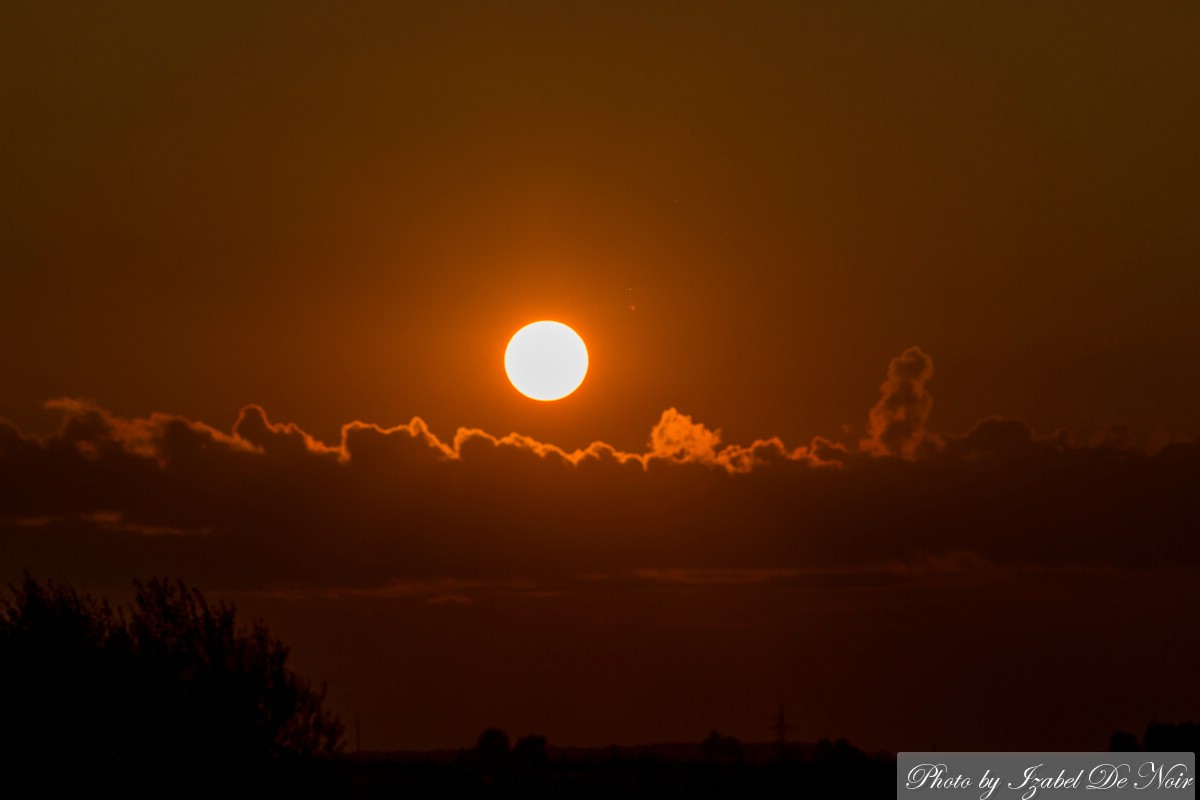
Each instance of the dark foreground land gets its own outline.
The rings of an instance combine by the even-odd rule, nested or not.
[[[895,760],[889,753],[870,756],[843,742],[794,747],[752,746],[737,754],[706,754],[702,745],[673,745],[588,749],[520,747],[493,752],[481,746],[453,753],[365,753],[254,763],[220,759],[203,762],[183,756],[165,761],[148,760],[139,752],[103,761],[86,751],[62,750],[17,762],[0,757],[5,773],[0,779],[0,797],[14,790],[37,791],[26,796],[93,796],[98,791],[128,798],[296,797],[333,798],[770,798],[856,798],[889,797],[894,790]]]
[[[457,751],[346,754],[343,724],[323,707],[324,692],[287,668],[287,648],[260,623],[238,626],[232,606],[208,602],[198,590],[162,580],[139,585],[130,607],[118,610],[62,585],[41,585],[29,577],[0,599],[0,796],[207,798],[217,797],[426,798],[829,798],[890,797],[895,790],[895,756],[866,753],[841,740],[812,744],[745,744],[714,731],[701,742],[592,749],[553,747],[542,736],[526,736],[512,744],[503,730],[487,729],[472,748]],[[1112,735],[1111,750],[1195,752],[1200,738],[1196,724],[1150,724],[1143,738],[1122,731]]]
[[[713,737],[702,744],[589,749],[548,748],[538,736],[520,740],[514,748],[489,746],[486,733],[476,748],[455,754],[371,753],[346,756],[343,761],[344,790],[352,796],[366,798],[417,796],[556,798],[652,798],[885,797],[894,792],[895,762],[891,754],[867,755],[843,741],[804,746],[746,745]]]
[[[511,746],[504,732],[492,728],[481,735],[474,749],[423,753],[365,753],[342,756],[339,760],[340,790],[348,796],[366,798],[399,797],[634,798],[884,798],[894,796],[896,781],[895,753],[865,753],[844,740],[824,740],[816,744],[749,744],[713,732],[702,742],[589,749],[550,747],[541,736],[526,736]],[[1112,751],[1195,752],[1200,743],[1200,727],[1191,722],[1179,724],[1150,723],[1142,737],[1122,731],[1114,732],[1109,746]]]
[[[746,745],[714,732],[701,743],[590,750],[548,747],[543,736],[526,736],[513,745],[500,729],[485,730],[474,747],[456,752],[345,754],[342,723],[323,707],[324,692],[287,668],[288,649],[260,623],[239,626],[232,605],[210,602],[197,590],[169,580],[138,584],[131,606],[119,610],[64,585],[42,584],[28,577],[0,599],[0,798],[17,789],[47,796],[91,795],[110,790],[123,797],[548,797],[761,797],[778,795],[833,797],[878,796],[889,792],[895,769],[889,756],[870,757],[843,741],[808,746]]]

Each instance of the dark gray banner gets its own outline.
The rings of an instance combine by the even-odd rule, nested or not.
[[[928,797],[952,799],[967,798],[982,800],[1033,800],[1037,798],[1098,798],[1097,793],[1175,798],[1196,798],[1195,753],[1106,753],[1064,752],[1022,753],[950,752],[910,753],[897,754],[897,798],[912,800]]]

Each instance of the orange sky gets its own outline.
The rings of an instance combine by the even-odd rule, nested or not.
[[[849,735],[869,746],[950,744],[1036,749],[1021,732],[1038,728],[1060,749],[1099,749],[1110,727],[1138,728],[1164,708],[1200,717],[1189,662],[1103,715],[1074,695],[1071,722],[957,728],[939,703],[897,705],[880,721],[898,679],[971,691],[969,676],[990,669],[1024,676],[1031,692],[1152,674],[1131,656],[1084,660],[1102,618],[1134,630],[1146,614],[1165,636],[1195,594],[1199,432],[1200,180],[1200,9],[1194,3],[912,4],[454,4],[130,3],[100,8],[7,2],[0,17],[0,419],[0,554],[0,578],[35,573],[123,592],[134,576],[180,575],[264,614],[379,746],[463,745],[488,723],[578,744],[703,736],[712,728],[756,740],[781,698],[797,707],[798,736]],[[535,403],[514,392],[502,370],[503,347],[517,328],[542,317],[564,320],[586,339],[592,363],[581,390],[560,403]],[[904,633],[904,621],[929,615],[994,647],[938,662]],[[1047,621],[1032,634],[1046,681],[997,641],[1023,637],[1031,614]],[[420,417],[420,437],[393,429]]]
[[[295,8],[293,3],[163,5],[132,2],[113,10],[6,3],[0,89],[8,120],[0,156],[0,236],[4,414],[34,425],[42,400],[83,394],[128,414],[165,409],[227,424],[250,401],[331,438],[349,418],[394,424],[420,413],[444,436],[461,424],[524,432],[578,447],[600,437],[633,449],[664,407],[682,406],[743,440],[778,435],[797,442],[862,424],[858,411],[885,360],[915,342],[938,357],[946,402],[934,412],[946,429],[961,430],[988,413],[1025,418],[1041,432],[1127,421],[1143,435],[1195,436],[1197,341],[1189,313],[1197,298],[1200,110],[1195,4],[1057,3],[1051,9],[950,3],[845,8],[839,3],[626,8],[529,3]],[[575,324],[594,351],[593,380],[569,408],[551,411],[513,399],[496,365],[513,330],[543,316]]]

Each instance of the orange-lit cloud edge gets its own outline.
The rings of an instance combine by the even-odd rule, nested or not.
[[[357,445],[370,437],[408,437],[425,445],[436,458],[453,462],[469,458],[476,445],[526,451],[547,460],[577,467],[602,461],[651,469],[657,462],[706,465],[737,475],[784,461],[798,462],[814,467],[842,468],[862,458],[896,458],[914,460],[942,455],[975,458],[1012,454],[1024,449],[1106,448],[1129,450],[1133,447],[1127,427],[1116,422],[1085,444],[1077,444],[1065,430],[1040,438],[1021,421],[988,418],[964,435],[936,433],[926,429],[933,399],[926,385],[934,373],[932,359],[915,345],[892,360],[878,400],[868,413],[867,434],[854,448],[817,435],[809,444],[789,449],[779,437],[758,440],[749,445],[723,444],[720,429],[711,429],[671,406],[652,428],[645,453],[624,452],[600,440],[572,452],[514,431],[501,437],[478,428],[460,427],[448,443],[438,438],[419,415],[407,423],[388,428],[358,420],[342,426],[340,442],[335,446],[320,441],[293,423],[273,423],[259,404],[243,406],[231,431],[226,433],[203,423],[160,412],[141,419],[119,418],[88,399],[60,398],[46,402],[43,407],[64,413],[64,421],[55,439],[69,438],[84,456],[98,457],[104,443],[117,446],[129,454],[164,462],[172,455],[168,440],[184,429],[232,452],[259,453],[275,450],[331,457],[344,464],[354,460]],[[2,432],[0,456],[8,455],[16,441],[43,445],[48,437],[28,436],[0,417]]]

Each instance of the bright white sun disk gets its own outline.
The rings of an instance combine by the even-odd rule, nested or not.
[[[543,320],[526,325],[513,335],[505,352],[505,370],[513,386],[525,396],[542,401],[553,401],[568,396],[580,386],[588,370],[588,353],[582,338],[568,326],[558,322]]]

